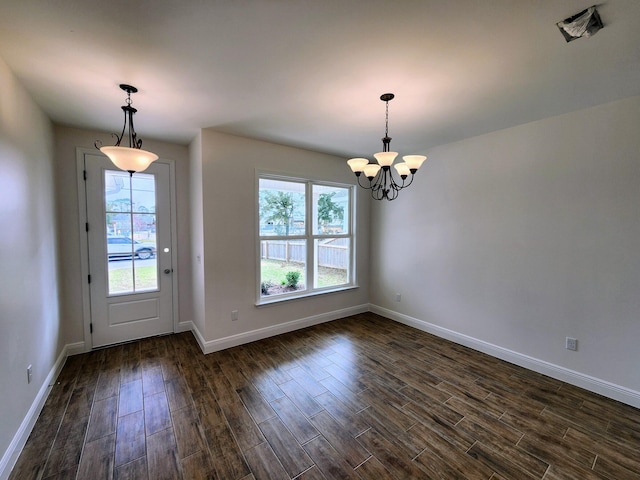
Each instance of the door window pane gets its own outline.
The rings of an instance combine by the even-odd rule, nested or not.
[[[108,295],[125,294],[158,289],[158,268],[156,254],[156,220],[155,207],[156,203],[155,176],[150,174],[137,174],[132,177],[127,172],[106,170],[104,180],[107,258],[108,274]]]
[[[138,261],[134,260],[135,270],[135,289],[134,287],[135,292],[150,291],[157,290],[158,288],[157,269],[155,265],[155,259],[147,261]]]
[[[109,295],[131,293],[134,291],[133,278],[133,263],[129,260],[125,260],[111,261],[110,259],[108,266]]]

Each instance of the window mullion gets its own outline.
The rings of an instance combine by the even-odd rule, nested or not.
[[[306,218],[305,225],[307,249],[307,261],[306,280],[307,290],[310,291],[314,289],[316,273],[316,267],[314,261],[315,257],[313,235],[313,220],[312,213],[313,209],[312,182],[307,182],[305,191],[306,199]]]

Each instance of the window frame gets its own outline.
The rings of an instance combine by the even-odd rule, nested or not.
[[[255,184],[255,211],[256,277],[256,306],[272,304],[295,299],[299,299],[328,293],[344,291],[358,287],[356,271],[356,191],[354,185],[311,178],[257,170]],[[304,234],[288,235],[260,235],[260,183],[261,179],[304,184],[305,206],[305,219]],[[268,240],[306,240],[305,290],[297,291],[268,296],[263,296],[261,290],[262,270],[261,272],[262,242]],[[345,224],[346,232],[338,234],[334,233],[322,234],[314,232],[313,203],[313,185],[320,186],[342,188],[348,191],[347,220]],[[315,248],[316,240],[327,238],[347,238],[350,243],[348,263],[348,283],[323,287],[314,287],[317,274],[315,266],[316,259]]]

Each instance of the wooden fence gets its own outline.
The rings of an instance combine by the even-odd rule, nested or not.
[[[306,263],[306,253],[305,244],[293,241],[275,240],[261,241],[261,258],[276,260],[287,262],[293,262]],[[347,269],[349,264],[349,247],[341,245],[334,245],[327,243],[318,245],[318,266],[341,269]]]

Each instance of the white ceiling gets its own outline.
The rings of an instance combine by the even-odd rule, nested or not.
[[[132,103],[139,110],[135,121],[139,136],[187,144],[202,127],[347,156],[369,156],[380,149],[384,128],[384,103],[378,99],[381,93],[392,92],[397,96],[390,104],[391,149],[406,153],[427,153],[430,147],[618,99],[640,94],[640,0],[606,0],[598,8],[605,27],[595,35],[566,44],[555,23],[590,6],[590,0],[101,0],[0,0],[0,55],[37,102],[55,122],[78,127],[120,132],[125,94],[117,86],[125,82],[140,88]]]

